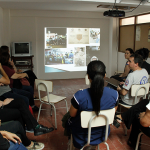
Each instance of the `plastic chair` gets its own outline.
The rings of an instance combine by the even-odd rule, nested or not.
[[[90,85],[90,82],[88,78],[88,75],[86,73],[85,80],[86,85]]]
[[[66,102],[66,109],[68,113],[68,107],[66,99],[66,97],[59,96],[51,94],[48,93],[53,91],[53,83],[50,81],[48,81],[36,79],[35,82],[36,86],[38,90],[39,99],[41,103],[40,106],[37,120],[38,122],[40,114],[42,105],[44,103],[50,105],[51,105],[51,117],[52,115],[52,108],[54,109],[55,121],[55,129],[57,129],[57,124],[56,113],[56,109],[54,104],[55,104],[63,100]],[[41,97],[41,91],[46,91],[46,93],[47,95],[43,97]]]
[[[138,103],[137,97],[139,96],[143,96],[144,100],[145,99],[147,94],[148,94],[149,90],[149,83],[145,83],[147,84],[137,85],[132,85],[131,90],[131,96],[136,98],[134,99],[133,104],[134,106],[137,102]],[[122,104],[123,103],[119,103],[119,105],[128,109],[132,107],[133,106]],[[127,127],[125,130],[125,135],[127,135]],[[121,110],[120,111],[121,113]]]
[[[135,150],[138,150],[138,148],[140,141],[139,143],[141,135],[145,133],[141,132],[138,134],[138,136],[136,145]],[[150,145],[144,143],[140,143],[144,145],[150,146]]]
[[[109,124],[112,124],[114,119],[115,109],[114,107],[113,109],[105,110],[101,110],[99,114],[99,116],[96,116],[95,112],[94,111],[88,112],[90,111],[82,111],[81,114],[81,127],[84,128],[88,128],[88,138],[87,143],[79,150],[83,150],[84,148],[85,147],[90,145],[91,129],[91,127],[96,127],[105,126],[106,124],[105,135],[105,139],[102,143],[106,144],[107,150],[109,150],[109,146],[106,142],[108,137],[108,130]],[[73,150],[73,138],[71,134],[71,141],[70,150]],[[97,145],[98,149],[99,150],[99,144]]]

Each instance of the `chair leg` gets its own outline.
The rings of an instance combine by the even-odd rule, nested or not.
[[[107,150],[109,150],[109,146],[105,141],[104,143],[106,146]]]
[[[125,136],[127,136],[127,127],[125,127]]]
[[[67,101],[65,99],[66,105],[67,112],[68,112],[68,108]]]
[[[140,138],[143,133],[144,132],[140,132],[138,136],[136,145],[135,150],[138,150],[139,142]]]
[[[50,116],[51,115],[52,117],[52,108],[53,108],[51,104]]]
[[[71,135],[70,148],[70,150],[74,149],[73,148],[73,139],[72,135]]]
[[[39,119],[41,108],[43,103],[41,103],[40,106],[38,114],[37,123],[39,120]]]
[[[50,105],[53,106],[54,110],[55,122],[55,129],[57,129],[57,122],[56,113],[56,109],[54,105]]]
[[[99,150],[100,150],[99,145],[98,143],[97,148]]]

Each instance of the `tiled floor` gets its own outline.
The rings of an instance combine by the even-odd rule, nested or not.
[[[63,133],[64,129],[63,129],[61,120],[63,116],[66,112],[65,106],[65,102],[61,102],[57,104],[56,103],[57,115],[57,130],[53,131],[53,132],[35,137],[33,134],[34,133],[27,133],[28,138],[32,140],[36,140],[37,141],[42,142],[45,144],[45,148],[42,150],[67,150],[67,146],[68,138],[63,135]],[[70,101],[74,93],[80,89],[83,89],[88,87],[89,86],[85,85],[85,80],[83,79],[70,79],[66,80],[53,80],[53,86],[54,84],[53,93],[61,96],[67,96],[68,108],[70,108]],[[111,125],[111,132],[107,141],[111,150],[133,150],[127,144],[127,140],[129,136],[130,132],[129,129],[126,137],[124,134],[123,125],[121,125],[118,129]],[[50,113],[50,106],[46,105],[43,105],[42,109],[43,108],[47,110],[42,110],[41,113],[39,121],[39,123],[49,127],[53,126],[54,128],[54,119],[53,115],[51,118]],[[150,140],[149,138],[144,135],[142,138],[142,142],[146,143],[148,144]],[[150,148],[150,147],[142,145],[141,150],[149,150]],[[100,144],[100,149],[102,150],[106,150],[106,146],[104,144]],[[35,101],[36,105],[39,106],[40,104],[40,102],[39,101]],[[37,118],[37,113],[34,113],[35,118]],[[38,96],[36,89],[34,94]]]

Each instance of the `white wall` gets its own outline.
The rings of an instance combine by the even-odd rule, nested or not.
[[[33,64],[34,62],[34,72],[37,74],[38,78],[45,79],[54,79],[77,78],[84,78],[86,72],[72,72],[66,73],[68,72],[56,73],[45,73],[44,66],[44,27],[77,27],[96,28],[100,28],[101,32],[100,51],[100,60],[104,62],[106,66],[107,70],[107,75],[110,76],[117,68],[116,62],[117,54],[117,36],[115,36],[116,32],[116,19],[111,18],[103,17],[103,13],[91,12],[85,12],[63,11],[46,11],[24,10],[14,10],[4,9],[3,14],[4,12],[4,31],[3,44],[10,45],[11,42],[15,41],[19,42],[28,41],[32,41],[32,50],[34,57]],[[110,52],[112,54],[110,57]],[[115,61],[115,63],[112,62]]]
[[[2,40],[3,36],[2,37],[3,24],[3,10],[0,6],[0,46],[2,44]]]

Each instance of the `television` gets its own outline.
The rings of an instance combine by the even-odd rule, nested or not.
[[[12,42],[11,46],[12,48],[12,56],[22,57],[23,56],[31,56],[32,54],[32,46],[31,42]]]

